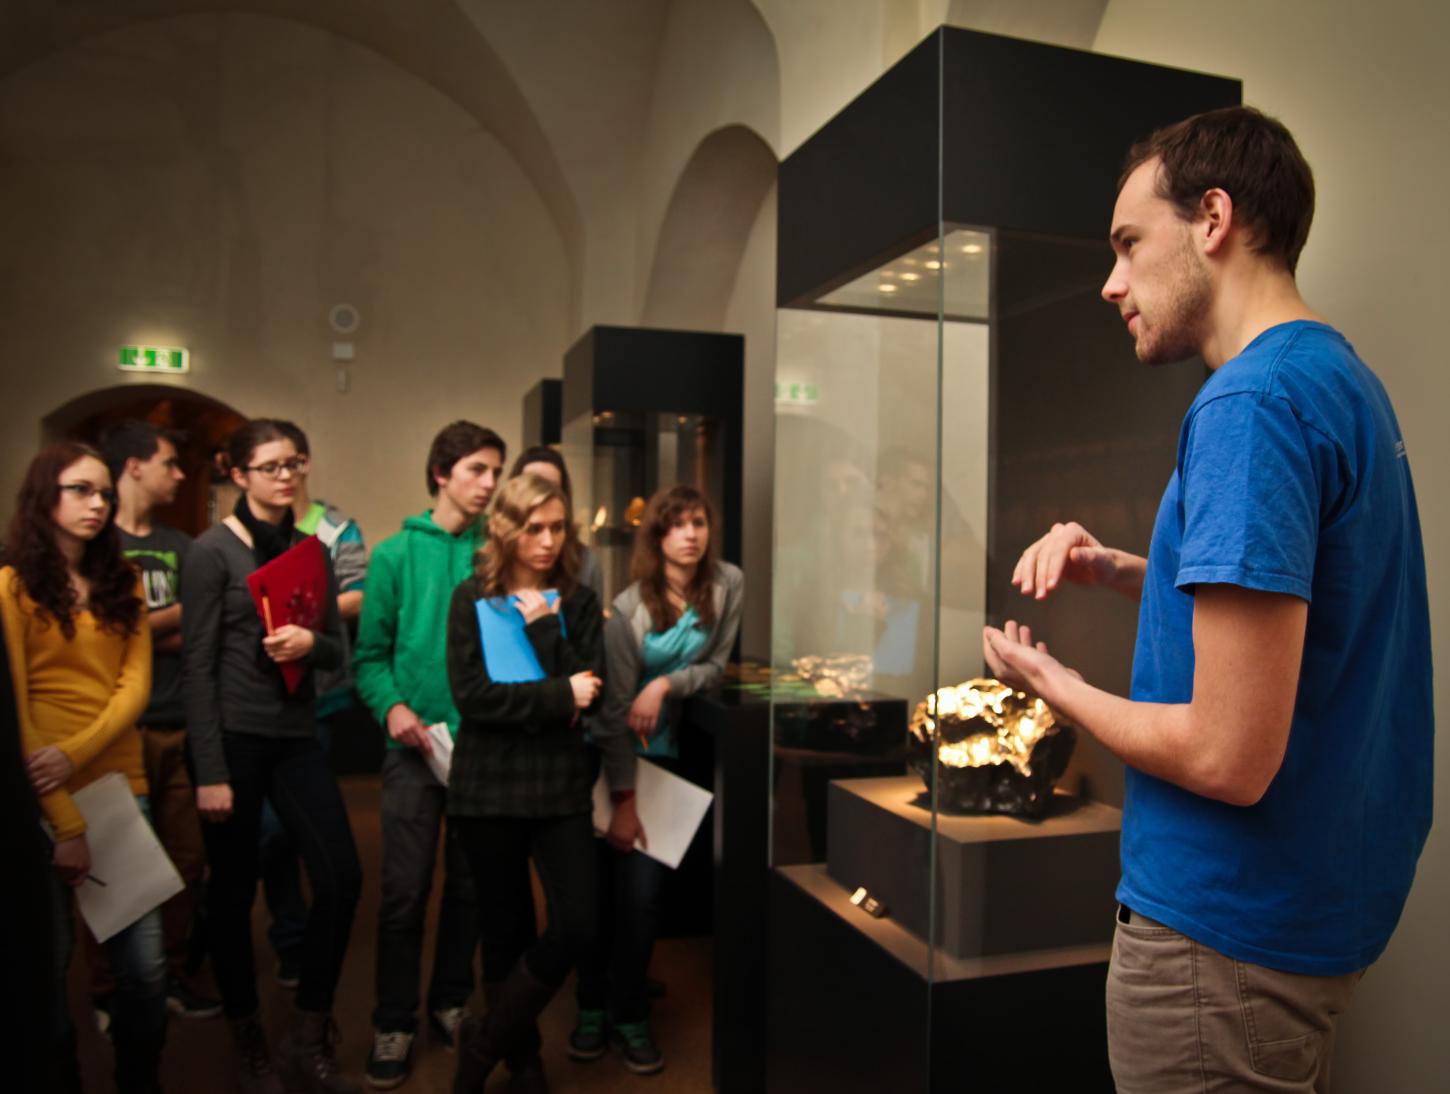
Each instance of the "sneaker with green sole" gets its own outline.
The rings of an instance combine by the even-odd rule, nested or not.
[[[663,1056],[654,1041],[647,1020],[633,1023],[613,1023],[612,1034],[615,1044],[620,1048],[625,1066],[638,1075],[652,1075],[662,1070],[664,1066]]]
[[[604,1055],[608,1047],[608,1037],[605,1010],[581,1009],[579,1009],[575,1027],[570,1036],[567,1049],[569,1057],[577,1061],[593,1061]]]

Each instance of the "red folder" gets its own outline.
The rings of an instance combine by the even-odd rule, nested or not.
[[[248,586],[268,633],[287,623],[314,630],[320,630],[327,611],[328,583],[326,562],[322,547],[316,536],[309,536],[275,559],[252,572],[247,579]],[[308,669],[304,661],[293,661],[279,665],[289,693],[296,692]]]

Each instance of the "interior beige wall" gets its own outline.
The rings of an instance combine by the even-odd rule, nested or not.
[[[476,120],[414,76],[335,36],[282,20],[252,16],[199,15],[141,24],[69,47],[0,82],[0,136],[7,167],[0,175],[0,204],[11,212],[0,246],[0,322],[11,350],[0,428],[12,441],[0,455],[0,482],[14,482],[39,437],[39,418],[79,394],[128,380],[114,366],[116,345],[138,341],[185,345],[193,351],[193,373],[179,382],[253,415],[291,416],[313,436],[316,488],[355,513],[374,542],[427,502],[420,471],[430,436],[440,425],[461,415],[484,421],[518,443],[522,395],[538,376],[553,372],[567,338],[568,264],[557,231],[519,166]],[[347,393],[338,392],[325,313],[340,300],[358,305],[363,316]]]
[[[1441,326],[1445,294],[1444,256],[1450,249],[1450,214],[1442,194],[1450,169],[1450,143],[1445,140],[1445,109],[1450,100],[1450,67],[1445,64],[1444,45],[1450,38],[1450,6],[1395,0],[1373,6],[1298,0],[1222,0],[1209,8],[1183,0],[1110,0],[1095,47],[1102,52],[1241,77],[1246,101],[1280,117],[1295,133],[1317,176],[1318,211],[1298,277],[1309,302],[1343,330],[1386,384],[1399,415],[1415,475],[1428,563],[1433,631],[1442,641],[1450,624],[1450,585],[1442,565],[1450,555],[1450,435],[1442,421],[1450,393]],[[1450,906],[1450,842],[1442,825],[1431,833],[1402,923],[1385,956],[1368,972],[1343,1026],[1335,1068],[1336,1090],[1410,1094],[1450,1088],[1450,1058],[1445,1049],[1444,1018],[1450,1011],[1450,947],[1445,936],[1446,908]],[[1435,762],[1437,792],[1443,802],[1450,791],[1450,758],[1442,747]],[[1442,709],[1450,692],[1450,663],[1441,652],[1435,676]],[[1429,763],[1428,757],[1405,757],[1405,763]]]

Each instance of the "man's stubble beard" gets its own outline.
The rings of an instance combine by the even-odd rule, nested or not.
[[[1150,325],[1142,322],[1147,338],[1140,337],[1135,348],[1140,362],[1151,365],[1173,363],[1194,357],[1202,351],[1211,306],[1212,285],[1208,270],[1192,245],[1189,235],[1185,230],[1169,271],[1162,301],[1155,309],[1159,314]]]

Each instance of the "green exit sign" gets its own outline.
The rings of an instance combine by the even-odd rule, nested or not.
[[[189,351],[183,348],[146,346],[121,346],[119,353],[119,366],[122,370],[135,371],[177,373],[189,373]]]

